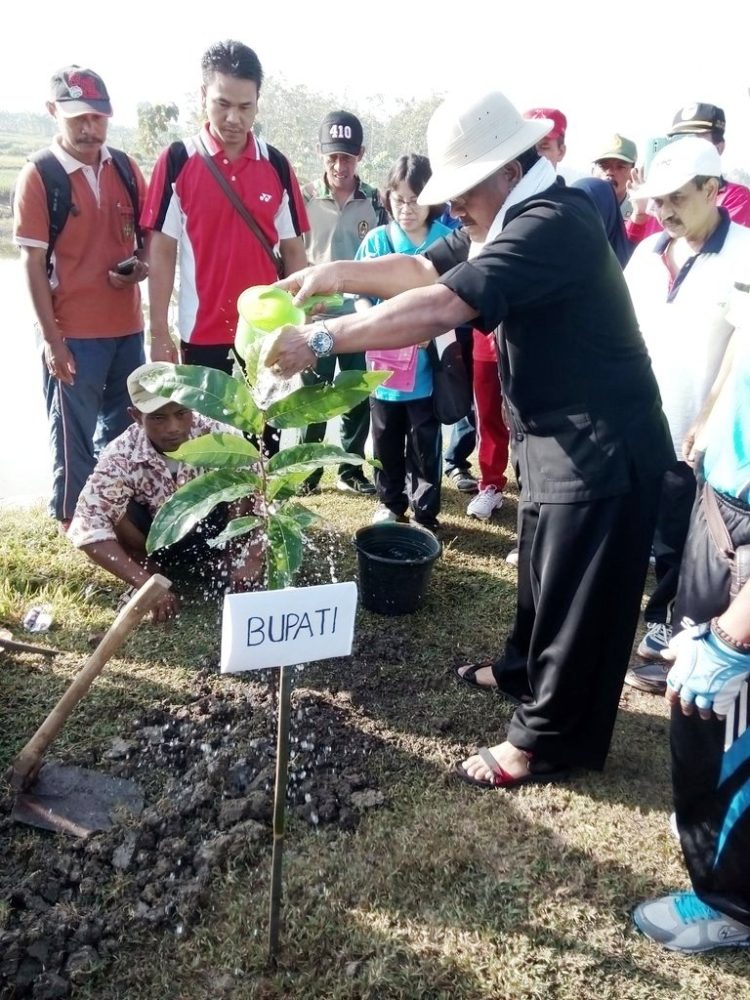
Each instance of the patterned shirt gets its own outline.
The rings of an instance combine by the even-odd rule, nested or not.
[[[140,424],[134,423],[104,449],[79,498],[67,537],[77,549],[93,543],[116,539],[115,526],[124,516],[131,501],[142,504],[153,518],[164,504],[179,488],[205,471],[194,466],[169,460],[156,450]],[[194,412],[190,439],[212,432],[232,432],[231,428]]]

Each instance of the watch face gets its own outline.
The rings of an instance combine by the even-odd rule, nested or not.
[[[318,357],[324,357],[331,353],[333,346],[333,338],[329,332],[323,327],[319,327],[312,332],[308,342],[311,349]]]

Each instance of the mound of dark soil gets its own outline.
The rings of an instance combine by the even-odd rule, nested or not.
[[[73,986],[108,959],[134,932],[148,928],[186,935],[198,917],[211,877],[230,863],[264,863],[270,847],[276,748],[276,701],[268,680],[221,681],[206,672],[198,676],[189,702],[178,706],[163,703],[133,721],[103,754],[64,761],[138,782],[147,803],[141,817],[121,816],[111,830],[80,840],[32,830],[10,821],[11,797],[0,800],[0,850],[4,859],[0,876],[0,997],[45,1000],[69,996]],[[384,803],[365,767],[376,740],[352,722],[354,710],[346,692],[327,696],[299,689],[293,695],[287,810],[312,825],[337,824],[346,830],[355,827],[363,809]]]

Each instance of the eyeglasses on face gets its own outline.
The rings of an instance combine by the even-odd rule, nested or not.
[[[418,207],[418,202],[417,198],[403,198],[397,195],[391,195],[390,202],[395,209],[399,209],[405,207],[415,208]]]

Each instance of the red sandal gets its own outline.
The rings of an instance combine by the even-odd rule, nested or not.
[[[526,751],[521,751],[527,758],[529,768],[526,774],[519,777],[513,776],[502,767],[487,747],[479,747],[476,753],[491,772],[492,779],[479,779],[470,774],[460,762],[455,765],[454,772],[459,779],[468,784],[485,789],[498,788],[508,790],[527,783],[549,783],[561,780],[568,776],[568,769],[542,770],[532,771],[531,766],[534,755]]]

